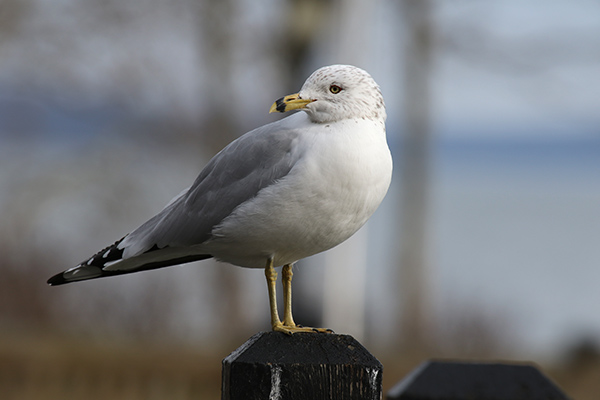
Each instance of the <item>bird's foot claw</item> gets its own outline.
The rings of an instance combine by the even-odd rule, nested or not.
[[[299,325],[285,325],[282,324],[273,326],[273,331],[283,332],[289,335],[296,333],[304,332],[315,333],[324,333],[333,334],[334,332],[333,330],[326,328],[322,328],[306,327]]]
[[[329,333],[333,334],[335,333],[332,329],[328,328],[319,328],[309,327],[305,327],[301,325],[297,324],[296,326],[299,328],[303,328],[312,330],[313,332],[324,333]]]

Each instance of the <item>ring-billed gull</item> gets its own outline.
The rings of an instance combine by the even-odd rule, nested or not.
[[[53,276],[47,283],[53,285],[165,267],[213,257],[219,260],[244,267],[264,268],[267,280],[273,330],[290,333],[301,331],[325,330],[301,327],[293,322],[291,307],[292,264],[301,259],[329,249],[348,239],[366,222],[384,198],[391,180],[392,162],[385,135],[385,105],[379,87],[368,73],[357,67],[345,65],[333,65],[318,69],[306,80],[299,93],[279,98],[269,112],[303,111],[251,131],[229,144],[208,163],[192,186],[173,199],[162,211],[126,236],[75,267]],[[277,275],[273,267],[283,265],[284,317],[282,322],[278,315],[275,288]]]

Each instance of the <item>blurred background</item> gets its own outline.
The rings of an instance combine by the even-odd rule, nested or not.
[[[388,388],[422,361],[433,356],[536,361],[571,397],[595,399],[600,373],[600,45],[600,1],[517,2],[348,0],[195,0],[147,1],[1,0],[0,5],[0,385],[4,398],[219,398],[221,359],[258,331],[270,329],[265,274],[211,261],[52,288],[44,283],[51,275],[73,266],[117,240],[160,210],[172,197],[191,184],[204,164],[225,145],[248,130],[282,117],[267,112],[274,99],[297,91],[311,72],[323,65],[348,62],[366,69],[381,86],[388,109],[388,140],[395,162],[394,180],[388,196],[371,221],[354,237],[334,250],[297,263],[294,279],[294,314],[299,324],[325,326],[358,338],[385,365],[384,388]]]

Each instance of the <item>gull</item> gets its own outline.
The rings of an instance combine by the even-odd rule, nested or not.
[[[316,70],[306,81],[298,93],[279,98],[272,106],[270,112],[300,111],[280,120],[252,130],[232,142],[211,159],[191,186],[177,196],[159,213],[112,245],[100,251],[85,261],[50,278],[47,284],[54,285],[154,269],[211,258],[247,268],[264,268],[267,281],[272,330],[290,334],[301,332],[327,332],[331,330],[304,327],[295,323],[292,316],[291,295],[292,266],[296,261],[327,250],[345,241],[364,225],[382,201],[391,182],[392,160],[386,139],[385,124],[386,114],[384,101],[379,86],[367,72],[357,67],[346,65],[331,65]],[[284,311],[283,320],[278,317],[276,294],[277,266],[282,266]]]

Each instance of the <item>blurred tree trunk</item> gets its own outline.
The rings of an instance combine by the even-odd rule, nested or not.
[[[207,144],[211,147],[210,154],[214,154],[219,151],[239,135],[235,121],[234,98],[234,61],[233,53],[239,24],[235,22],[238,17],[236,0],[204,0],[197,5],[199,26],[201,58],[206,68],[206,76],[210,77],[206,83],[207,92],[204,94],[211,100],[206,104],[209,108],[208,117],[201,127]]]
[[[401,192],[402,199],[400,217],[401,240],[399,260],[401,269],[400,278],[402,316],[399,329],[400,335],[410,346],[427,344],[430,333],[430,317],[429,268],[427,256],[427,227],[429,207],[430,149],[430,109],[431,105],[430,84],[432,45],[431,4],[426,0],[404,0],[402,4],[407,37],[405,53],[404,102],[404,111],[406,127],[401,158],[402,187]]]
[[[3,0],[0,9],[0,26],[1,44],[8,40],[13,34],[18,33],[20,26],[26,19],[27,15],[30,11],[32,5],[30,0]]]
[[[323,23],[327,23],[332,14],[333,0],[287,0],[287,11],[285,17],[286,22],[283,34],[277,45],[276,51],[282,61],[282,67],[287,73],[282,75],[285,80],[284,85],[290,93],[300,90],[298,86],[307,78],[305,69],[307,60],[314,42],[316,41],[322,31]],[[282,93],[289,93],[285,91]]]

